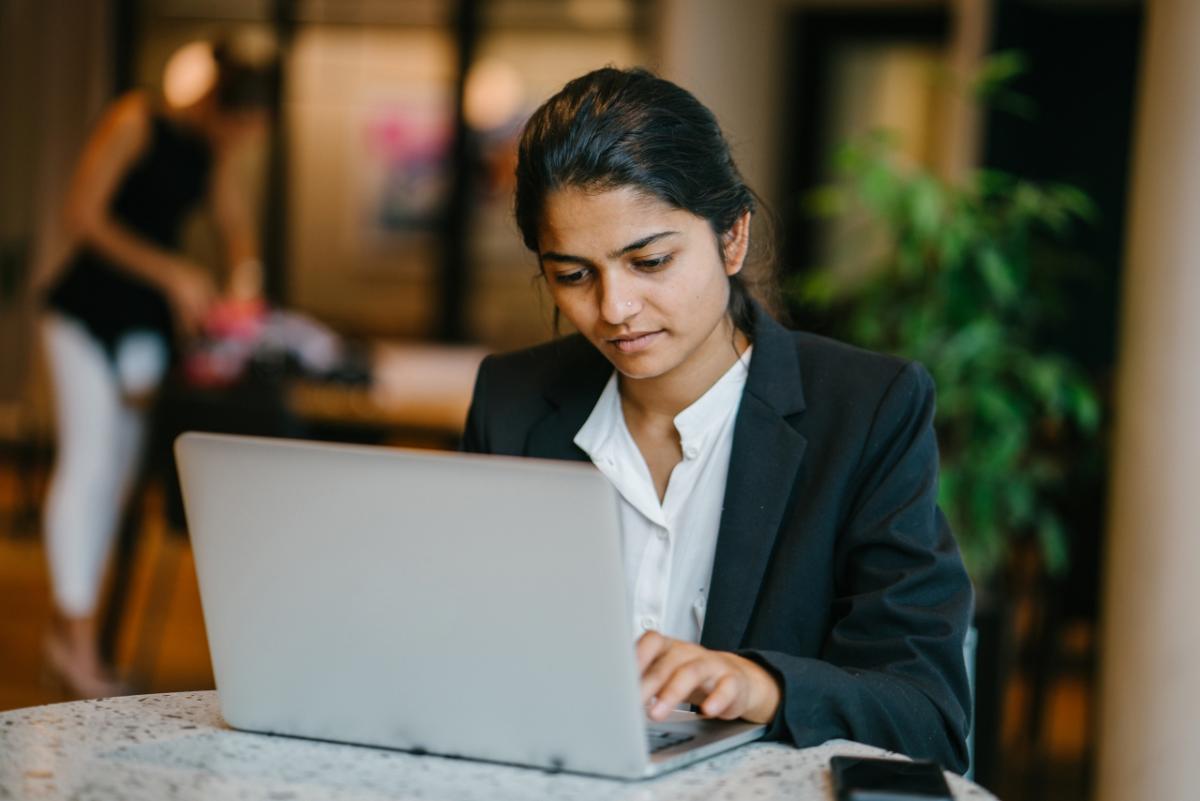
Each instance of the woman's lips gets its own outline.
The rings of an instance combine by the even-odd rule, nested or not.
[[[662,333],[662,331],[649,332],[627,335],[609,340],[610,343],[621,352],[626,354],[639,352],[649,347]]]

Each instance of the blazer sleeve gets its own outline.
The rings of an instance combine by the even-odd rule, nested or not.
[[[807,746],[844,736],[916,757],[929,758],[960,772],[967,768],[966,736],[972,707],[962,648],[973,602],[972,587],[945,519],[937,505],[938,450],[932,423],[935,405],[933,381],[919,364],[909,363],[895,376],[876,409],[851,488],[850,510],[836,541],[834,556],[835,584],[830,626],[818,659],[765,650],[741,651],[773,673],[782,686],[782,702],[767,736]]]
[[[460,452],[477,453],[490,453],[487,433],[486,412],[488,405],[487,387],[488,383],[487,378],[494,356],[486,356],[482,362],[477,373],[476,380],[464,430],[459,446]]]

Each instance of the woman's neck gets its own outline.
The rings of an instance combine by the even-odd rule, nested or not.
[[[185,106],[171,106],[167,104],[162,105],[163,113],[175,124],[211,142],[214,138],[213,133],[212,118],[215,101],[211,91],[193,102]]]

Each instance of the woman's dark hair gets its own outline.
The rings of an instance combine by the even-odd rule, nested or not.
[[[723,257],[723,237],[743,213],[757,211],[756,197],[746,185],[731,156],[730,149],[712,112],[686,90],[643,69],[623,70],[610,67],[596,70],[571,81],[535,111],[525,126],[520,142],[516,171],[515,216],[527,249],[538,252],[538,229],[548,194],[566,186],[601,191],[629,186],[708,221]],[[746,284],[740,273],[729,277],[730,291],[728,310],[735,327],[752,337],[755,316]]]
[[[213,46],[213,57],[217,67],[217,79],[215,87],[215,96],[218,107],[227,112],[252,111],[258,110],[271,111],[274,105],[279,85],[279,65],[275,55],[260,44],[253,48],[248,47],[238,39],[231,37],[218,40]]]

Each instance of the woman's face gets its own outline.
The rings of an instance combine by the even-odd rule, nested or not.
[[[724,237],[726,257],[723,261],[715,235],[707,221],[630,187],[594,192],[573,188],[558,189],[547,197],[539,233],[540,263],[554,301],[563,315],[628,379],[660,378],[729,358],[733,332],[727,313],[729,293],[728,277],[741,270],[748,242],[749,214],[745,214]]]

